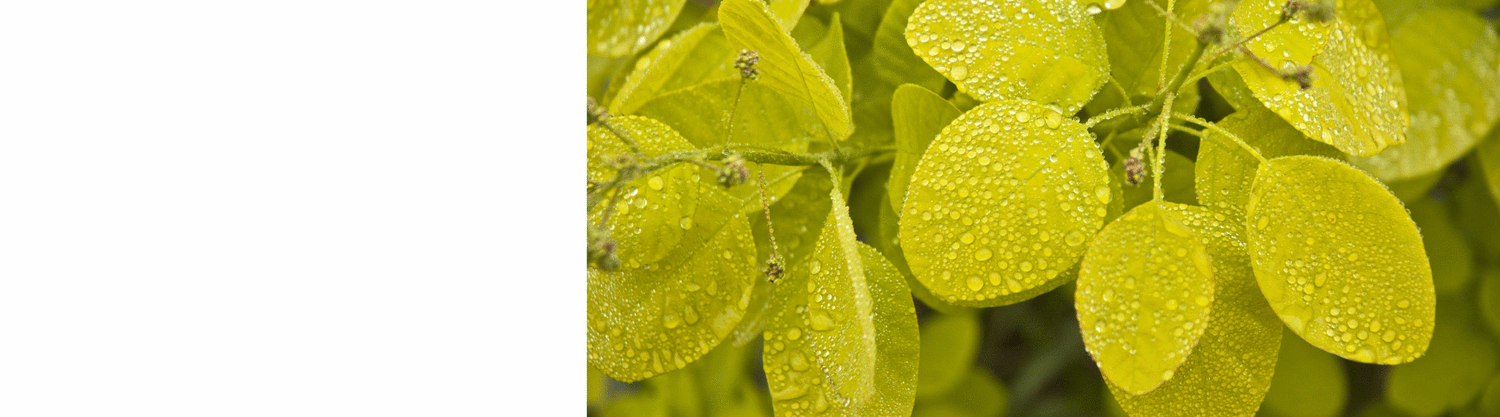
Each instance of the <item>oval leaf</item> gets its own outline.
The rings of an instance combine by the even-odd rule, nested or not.
[[[588,268],[588,358],[590,363],[616,380],[632,382],[681,368],[696,360],[721,342],[742,318],[757,271],[749,224],[735,199],[715,189],[705,187],[700,194],[699,206],[692,219],[693,227],[684,234],[679,245],[658,262],[644,265],[624,265],[612,272]]]
[[[1260,163],[1248,152],[1217,132],[1205,129],[1194,170],[1194,188],[1202,205],[1243,220],[1252,182]],[[1342,154],[1330,145],[1310,140],[1278,116],[1258,104],[1252,104],[1222,119],[1217,126],[1240,138],[1267,158],[1294,155],[1314,155],[1336,158]]]
[[[926,88],[911,84],[905,84],[897,88],[890,101],[891,115],[895,117],[894,130],[896,152],[890,178],[887,189],[891,206],[898,214],[904,204],[907,186],[923,155],[942,129],[962,114],[957,108]]]
[[[1214,271],[1205,246],[1193,231],[1182,225],[1178,216],[1165,210],[1155,201],[1137,207],[1104,228],[1090,246],[1081,263],[1075,303],[1085,345],[1109,383],[1131,395],[1141,395],[1152,391],[1173,377],[1175,372],[1186,360],[1203,334],[1214,297]]]
[[[1168,203],[1161,206],[1181,220],[1181,224],[1203,239],[1214,271],[1215,290],[1208,323],[1199,342],[1171,380],[1148,394],[1133,396],[1114,386],[1110,387],[1115,399],[1131,416],[1254,416],[1270,386],[1282,337],[1282,325],[1261,294],[1253,276],[1243,238],[1243,225],[1231,217],[1199,207]]]
[[[1419,13],[1393,35],[1391,40],[1406,89],[1410,118],[1406,142],[1368,158],[1351,157],[1350,162],[1385,181],[1408,179],[1439,170],[1465,154],[1476,145],[1500,118],[1500,71],[1500,39],[1487,23],[1471,12],[1448,9],[1437,9]]]
[[[1312,61],[1313,57],[1324,50],[1325,40],[1328,36],[1330,28],[1327,22],[1319,23],[1305,17],[1303,13],[1298,13],[1294,19],[1273,28],[1243,44],[1250,51],[1278,68],[1284,65],[1307,65]],[[1246,0],[1238,2],[1232,15],[1231,24],[1239,29],[1241,33],[1247,36],[1275,24],[1280,18],[1286,2],[1273,0]]]
[[[977,316],[971,309],[954,314],[941,314],[929,316],[921,326],[921,342],[923,354],[920,361],[918,378],[917,395],[925,399],[937,398],[953,390],[968,372],[975,367],[975,359],[978,349],[982,330]]]
[[[850,110],[832,79],[806,54],[802,52],[789,34],[781,28],[764,3],[756,0],[726,0],[720,5],[719,20],[733,48],[754,50],[761,56],[757,66],[761,78],[750,83],[763,84],[768,88],[800,102],[811,108],[827,138],[836,141],[845,139],[852,129]]]
[[[1310,88],[1303,90],[1296,81],[1288,80],[1249,57],[1239,59],[1232,65],[1259,101],[1312,139],[1332,145],[1347,153],[1362,156],[1373,156],[1389,146],[1404,142],[1407,123],[1406,100],[1399,69],[1391,62],[1389,46],[1384,44],[1385,31],[1377,11],[1371,10],[1375,15],[1371,21],[1346,21],[1348,9],[1362,4],[1373,9],[1367,0],[1347,0],[1339,18],[1332,20],[1325,50],[1313,58]],[[1377,27],[1378,35],[1366,36],[1370,31],[1368,27]],[[1247,29],[1240,27],[1243,36]]]
[[[1062,273],[1076,264],[1107,213],[1106,206],[1111,199],[1107,167],[1091,135],[1077,121],[1033,102],[1001,101],[978,106],[947,126],[924,154],[910,182],[900,221],[900,237],[903,250],[914,275],[934,294],[956,304],[979,307],[1004,305],[1022,301],[1063,284],[1070,276]]]
[[[812,257],[805,267],[792,269],[790,278],[776,284],[771,305],[774,311],[765,329],[763,363],[776,415],[874,415],[909,410],[916,390],[911,377],[916,373],[917,328],[911,300],[893,267],[882,261],[878,253],[856,241],[853,228],[837,188],[830,196],[835,202]]]
[[[652,50],[635,61],[633,69],[618,88],[612,88],[614,95],[608,108],[612,114],[632,114],[648,101],[664,93],[698,84],[707,80],[720,79],[738,76],[733,64],[736,54],[730,49],[721,29],[716,24],[704,23],[689,29],[660,42]]]
[[[1350,360],[1369,363],[1396,364],[1413,361],[1425,352],[1432,336],[1435,297],[1431,271],[1418,230],[1399,201],[1370,176],[1336,160],[1310,156],[1289,156],[1270,160],[1259,168],[1247,210],[1247,234],[1253,268],[1263,294],[1288,327],[1315,346]]]
[[[637,265],[658,261],[675,247],[685,231],[683,224],[690,223],[696,209],[699,190],[703,185],[698,179],[696,167],[686,164],[676,164],[637,178],[617,190],[622,194],[606,226],[618,243],[618,255],[623,263]],[[643,117],[626,116],[610,118],[609,124],[630,137],[636,142],[644,156],[651,157],[674,151],[691,150],[695,148],[675,131],[658,121]],[[604,158],[632,152],[627,144],[610,129],[597,123],[588,127],[588,168],[589,180],[597,183],[612,181],[617,172],[605,165]],[[598,224],[609,203],[601,201],[590,214],[590,224]]]
[[[599,55],[611,57],[619,57],[634,54],[652,43],[668,29],[682,10],[685,0],[589,0],[587,10],[587,27],[588,55]]]
[[[1111,72],[1102,33],[1081,2],[1062,2],[1031,0],[982,1],[978,0],[926,0],[913,14],[905,31],[907,43],[922,59],[957,85],[959,89],[984,101],[1023,99],[1057,106],[1066,114],[1076,113],[1103,85]]]

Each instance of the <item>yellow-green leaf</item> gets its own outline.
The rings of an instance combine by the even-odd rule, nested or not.
[[[1327,22],[1321,23],[1305,17],[1303,13],[1297,13],[1292,20],[1275,27],[1244,43],[1251,52],[1279,68],[1285,64],[1296,65],[1308,65],[1313,57],[1325,49],[1325,39],[1329,36],[1330,26]],[[1239,29],[1242,35],[1247,37],[1279,22],[1286,1],[1264,0],[1241,0],[1235,7],[1230,23]]]
[[[1231,217],[1199,207],[1164,203],[1165,210],[1176,215],[1183,225],[1203,240],[1214,271],[1215,289],[1208,322],[1199,343],[1170,380],[1148,394],[1133,396],[1111,385],[1113,396],[1130,415],[1139,417],[1154,416],[1254,416],[1270,386],[1282,335],[1282,325],[1261,294],[1253,276],[1245,248],[1243,225]]]
[[[1348,383],[1343,368],[1335,356],[1326,353],[1310,345],[1300,338],[1288,334],[1283,337],[1272,381],[1261,408],[1262,414],[1271,417],[1334,417],[1342,411],[1348,395]]]
[[[1500,375],[1496,375],[1486,386],[1479,402],[1479,411],[1485,415],[1500,415]]]
[[[651,263],[660,259],[675,247],[684,233],[683,222],[690,222],[696,210],[699,191],[704,185],[697,177],[694,166],[678,164],[653,172],[629,182],[615,191],[621,195],[606,226],[618,244],[618,254],[622,262],[629,264]],[[674,151],[695,149],[682,136],[661,122],[643,117],[626,116],[611,118],[608,123],[635,141],[645,156],[651,157]],[[604,158],[632,152],[622,139],[602,124],[597,123],[588,127],[588,172],[590,181],[601,183],[613,180],[617,172],[605,165]],[[613,196],[612,192],[588,214],[590,223],[597,225]]]
[[[1310,156],[1291,156],[1272,159],[1259,168],[1247,209],[1247,235],[1253,268],[1263,294],[1288,327],[1315,346],[1345,358],[1366,363],[1395,364],[1409,362],[1423,355],[1432,337],[1435,298],[1431,271],[1418,230],[1402,205],[1385,187],[1363,172],[1335,160]]]
[[[1490,135],[1474,151],[1474,159],[1478,164],[1470,164],[1470,167],[1478,165],[1480,169],[1490,195],[1496,204],[1500,204],[1500,129],[1493,129]]]
[[[956,314],[968,308],[951,304],[935,295],[912,274],[901,249],[899,235],[899,218],[888,202],[880,208],[879,218],[880,234],[874,245],[897,269],[904,277],[912,294],[925,305],[941,313]]]
[[[844,103],[850,103],[852,91],[852,81],[851,68],[844,42],[843,24],[838,13],[834,13],[830,21],[826,34],[816,43],[806,48],[808,53],[833,81]]]
[[[1479,286],[1478,304],[1479,314],[1490,330],[1492,335],[1500,340],[1500,269],[1490,267],[1484,269],[1478,274]]]
[[[1198,199],[1206,207],[1242,219],[1256,171],[1260,164],[1250,153],[1237,145],[1229,138],[1211,130],[1204,130],[1205,140],[1201,141],[1195,166],[1194,185]],[[1330,145],[1310,140],[1278,116],[1258,104],[1252,104],[1222,119],[1217,126],[1240,138],[1267,158],[1295,155],[1313,155],[1336,158],[1342,154]]]
[[[887,188],[891,206],[898,214],[904,203],[907,186],[929,144],[935,139],[942,129],[963,113],[936,94],[925,88],[911,84],[905,84],[897,88],[890,101],[891,113],[894,117],[896,153],[890,179]]]
[[[1471,308],[1465,297],[1444,297],[1439,302],[1437,330],[1428,353],[1422,360],[1391,368],[1387,385],[1387,397],[1394,406],[1416,417],[1431,417],[1468,405],[1479,393],[1500,362],[1500,352],[1488,336],[1483,332],[1473,316]]]
[[[1350,162],[1385,181],[1407,179],[1437,171],[1465,154],[1477,144],[1500,118],[1500,47],[1500,39],[1487,23],[1471,12],[1448,9],[1436,9],[1419,13],[1392,35],[1395,60],[1401,70],[1410,111],[1410,125],[1406,132],[1407,141],[1368,158],[1351,157]]]
[[[1324,50],[1313,58],[1310,88],[1303,90],[1296,81],[1288,80],[1249,57],[1239,59],[1232,65],[1257,99],[1311,139],[1330,144],[1347,153],[1362,156],[1373,156],[1389,146],[1404,143],[1407,124],[1406,99],[1399,69],[1392,61],[1386,33],[1379,13],[1368,0],[1346,0],[1338,18],[1331,21]],[[1241,34],[1248,35],[1246,27],[1239,27]],[[1348,20],[1371,14],[1365,20]]]
[[[1067,114],[1073,114],[1091,99],[1108,78],[1110,67],[1101,30],[1080,2],[1059,2],[1035,0],[926,0],[913,14],[906,29],[906,42],[922,59],[957,85],[959,89],[985,101],[1023,99],[1056,106]]]
[[[1172,378],[1176,370],[1185,362],[1203,334],[1214,298],[1215,277],[1209,254],[1197,234],[1183,225],[1178,215],[1162,208],[1162,204],[1152,202],[1138,206],[1104,228],[1090,246],[1081,263],[1075,303],[1085,346],[1107,380],[1114,386],[1131,395],[1139,395],[1151,392]]]
[[[590,0],[587,9],[587,27],[588,55],[601,55],[611,57],[619,57],[634,54],[651,44],[667,30],[683,7],[685,0]]]
[[[1473,258],[1472,250],[1450,218],[1447,207],[1427,197],[1409,201],[1407,207],[1411,217],[1420,230],[1424,248],[1431,264],[1434,288],[1437,294],[1453,294],[1466,290],[1474,275]]]
[[[831,78],[806,54],[802,52],[788,33],[782,29],[764,3],[757,0],[726,0],[720,5],[719,14],[720,22],[733,48],[755,50],[760,57],[757,67],[761,77],[751,83],[763,85],[810,108],[829,139],[837,141],[848,137],[853,125],[848,105],[842,99],[840,91]]]
[[[692,86],[708,80],[722,79],[737,76],[733,66],[735,52],[729,49],[727,40],[717,24],[703,23],[660,42],[653,49],[636,60],[633,68],[622,84],[611,89],[613,94],[609,107],[611,114],[633,114],[644,104],[663,93]]]
[[[790,31],[799,23],[802,16],[809,3],[809,0],[769,0],[766,3],[783,30]]]
[[[830,197],[835,203],[811,259],[804,268],[794,268],[787,279],[776,284],[771,305],[775,310],[765,329],[763,362],[775,411],[781,416],[814,415],[888,415],[910,409],[914,396],[913,377],[916,372],[917,329],[913,307],[898,273],[871,248],[855,241],[854,231],[837,188]]]
[[[936,398],[953,390],[968,372],[975,367],[975,357],[978,351],[981,333],[980,324],[976,313],[971,309],[953,314],[936,314],[928,317],[921,327],[921,357],[918,376],[917,394],[919,398],[928,399]]]
[[[627,264],[610,273],[589,267],[587,276],[588,358],[590,363],[614,379],[627,382],[636,381],[683,367],[699,358],[721,342],[741,320],[757,270],[754,257],[754,244],[745,215],[738,208],[739,202],[721,191],[706,187],[699,195],[699,207],[692,219],[693,227],[684,233],[679,245],[658,262],[639,265]]]
[[[940,397],[919,399],[912,416],[963,416],[986,417],[1003,416],[1009,403],[1004,385],[985,368],[969,366],[966,372],[950,391]]]
[[[1008,100],[984,104],[969,111],[944,128],[925,153],[911,179],[900,221],[901,246],[914,275],[937,296],[956,304],[970,306],[998,306],[1022,301],[1063,284],[1069,277],[1062,273],[1075,265],[1105,217],[1111,194],[1106,164],[1092,137],[1080,123],[1038,103]]]

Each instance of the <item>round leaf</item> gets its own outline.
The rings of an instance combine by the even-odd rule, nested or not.
[[[1174,372],[1183,364],[1204,332],[1214,297],[1214,272],[1207,250],[1194,232],[1181,224],[1179,216],[1164,209],[1159,203],[1151,202],[1137,207],[1105,227],[1091,244],[1081,263],[1075,303],[1085,346],[1109,383],[1131,395],[1141,395],[1152,391],[1174,376]]]
[[[588,55],[601,55],[611,57],[619,57],[634,54],[652,43],[667,30],[683,7],[685,0],[589,0],[587,10],[587,27]]]
[[[1134,397],[1114,386],[1109,387],[1121,407],[1133,416],[1254,416],[1270,386],[1282,337],[1282,325],[1261,295],[1251,271],[1243,237],[1244,226],[1231,217],[1199,207],[1164,203],[1165,210],[1177,216],[1183,226],[1202,238],[1213,266],[1215,286],[1211,312],[1202,338],[1172,379],[1150,393]]]
[[[936,398],[954,389],[967,373],[976,366],[974,362],[979,346],[981,330],[977,315],[971,310],[954,314],[941,314],[929,316],[921,327],[921,336],[922,354],[919,368],[917,394],[923,398]]]
[[[757,270],[749,224],[735,199],[717,190],[706,188],[700,193],[699,208],[692,218],[693,227],[685,232],[679,245],[658,262],[644,265],[624,265],[612,272],[588,268],[588,358],[590,363],[616,380],[632,382],[681,368],[699,358],[721,342],[742,319]]]
[[[1310,88],[1303,90],[1296,81],[1288,80],[1249,57],[1239,59],[1232,65],[1259,101],[1312,139],[1333,145],[1346,153],[1362,156],[1372,156],[1389,146],[1404,142],[1407,123],[1406,100],[1399,69],[1390,60],[1389,46],[1384,44],[1385,31],[1377,11],[1365,0],[1346,0],[1340,17],[1332,21],[1324,51],[1313,58]],[[1347,8],[1358,8],[1360,4],[1368,6],[1375,15],[1372,21],[1345,21]],[[1243,35],[1248,35],[1245,27],[1239,27]]]
[[[1315,346],[1351,360],[1368,363],[1395,364],[1409,362],[1423,355],[1432,337],[1435,298],[1431,271],[1419,231],[1401,204],[1386,188],[1364,173],[1336,160],[1309,156],[1288,156],[1271,160],[1259,168],[1248,205],[1247,234],[1253,268],[1263,294],[1288,327]]]
[[[849,109],[834,81],[813,61],[812,57],[802,52],[789,34],[781,28],[773,15],[760,0],[726,0],[720,5],[719,18],[732,48],[755,50],[760,57],[757,67],[761,77],[751,83],[761,84],[810,108],[819,122],[820,128],[830,140],[844,140],[853,128]]]
[[[622,194],[606,226],[618,244],[620,261],[637,266],[659,260],[675,247],[691,222],[696,209],[699,190],[704,184],[697,178],[696,167],[686,164],[675,164],[636,179],[616,190]],[[611,118],[608,123],[635,141],[644,156],[651,157],[674,151],[695,149],[682,136],[661,122],[643,117],[626,116]],[[627,144],[609,128],[597,123],[588,127],[588,172],[590,182],[606,182],[612,180],[617,172],[605,165],[605,158],[615,155],[632,153]],[[590,214],[590,224],[597,224],[608,206],[608,202],[600,202]]]
[[[1061,2],[1034,0],[927,0],[913,12],[905,32],[907,43],[919,57],[956,84],[960,90],[985,101],[1023,99],[1057,106],[1066,114],[1076,113],[1103,85],[1110,74],[1102,32],[1080,2]]]
[[[942,129],[962,114],[957,108],[926,88],[910,84],[904,84],[897,88],[890,101],[891,114],[894,118],[894,132],[896,152],[890,179],[887,188],[891,206],[898,214],[904,204],[907,186],[923,155]]]
[[[900,221],[900,237],[903,250],[914,275],[934,294],[953,303],[970,306],[998,306],[1022,301],[1063,284],[1070,277],[1062,273],[1076,264],[1107,213],[1106,206],[1111,199],[1107,167],[1091,135],[1079,123],[1037,103],[1002,100],[976,107],[947,126],[924,154],[910,182]]]
[[[1406,89],[1410,118],[1406,142],[1368,158],[1350,157],[1351,163],[1386,181],[1411,178],[1439,170],[1471,150],[1500,118],[1500,70],[1500,37],[1481,19],[1473,13],[1450,9],[1437,9],[1419,13],[1393,35],[1391,40]]]
[[[1421,231],[1423,245],[1432,267],[1434,289],[1437,294],[1451,294],[1464,291],[1473,280],[1474,272],[1472,250],[1450,218],[1446,207],[1428,198],[1423,198],[1409,202],[1408,207],[1411,217]]]

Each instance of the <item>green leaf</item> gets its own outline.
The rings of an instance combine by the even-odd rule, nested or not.
[[[813,252],[816,243],[819,239],[831,206],[828,196],[833,188],[833,183],[826,170],[818,168],[805,169],[800,178],[789,192],[770,207],[772,224],[775,228],[777,246],[789,266],[799,264]],[[769,249],[768,226],[764,215],[758,215],[751,221],[758,247]],[[762,261],[769,259],[770,252],[762,253],[758,258]]]
[[[942,410],[933,413],[953,412],[957,415],[972,416],[1003,416],[1008,405],[1007,394],[1003,385],[987,369],[970,366],[950,391],[938,398],[920,399],[912,415],[927,415],[928,410]]]
[[[1478,306],[1479,314],[1487,325],[1493,336],[1500,339],[1500,270],[1493,267],[1484,268],[1478,274],[1479,285]]]
[[[1368,158],[1351,157],[1350,162],[1385,181],[1411,178],[1437,171],[1461,157],[1476,145],[1500,118],[1500,60],[1500,38],[1486,23],[1473,13],[1449,9],[1422,11],[1392,36],[1396,64],[1400,67],[1409,106],[1410,124],[1406,132],[1407,141]]]
[[[929,144],[935,139],[942,129],[963,113],[936,94],[925,88],[911,84],[905,84],[897,88],[890,101],[891,113],[895,121],[895,160],[887,187],[891,207],[898,213],[904,204],[907,186]]]
[[[685,232],[682,225],[693,218],[703,184],[697,179],[696,167],[686,164],[677,164],[656,171],[636,179],[616,190],[620,199],[606,225],[612,236],[618,243],[618,255],[623,263],[635,265],[656,262],[674,249]],[[612,117],[609,123],[634,140],[647,158],[675,151],[695,149],[680,135],[659,121],[637,116]],[[614,155],[631,153],[629,146],[602,124],[597,123],[588,127],[588,173],[590,181],[603,183],[614,179],[616,172],[604,164],[604,158]],[[589,224],[599,224],[611,196],[604,196],[605,201],[598,204],[589,214]]]
[[[834,13],[827,32],[817,43],[806,48],[815,63],[821,67],[833,81],[844,103],[850,103],[852,98],[852,79],[850,63],[845,48],[843,27],[838,13]]]
[[[1177,216],[1183,226],[1202,238],[1214,272],[1214,298],[1206,328],[1198,344],[1171,379],[1155,390],[1144,395],[1132,396],[1116,387],[1110,387],[1115,399],[1133,416],[1254,416],[1270,386],[1282,337],[1282,325],[1261,294],[1253,276],[1245,248],[1243,225],[1231,217],[1199,207],[1175,204],[1163,204],[1165,211]]]
[[[1237,110],[1243,110],[1255,107],[1263,107],[1237,71],[1233,70],[1218,70],[1206,76],[1214,90],[1228,103]],[[1210,64],[1216,66],[1238,58],[1231,54],[1218,58]]]
[[[906,278],[907,284],[913,295],[925,305],[941,313],[956,314],[968,308],[951,304],[935,295],[912,274],[900,246],[899,237],[899,218],[895,211],[891,208],[887,201],[880,209],[880,232],[879,239],[873,241],[876,249],[886,256],[887,260]]]
[[[1325,49],[1325,39],[1329,37],[1330,24],[1315,22],[1299,13],[1292,20],[1282,24],[1242,44],[1256,55],[1279,68],[1286,63],[1293,65],[1308,65],[1314,57]],[[1242,35],[1247,37],[1278,22],[1284,8],[1285,1],[1265,0],[1238,1],[1231,18],[1231,25],[1237,27]]]
[[[1394,406],[1417,417],[1431,417],[1469,404],[1480,392],[1500,361],[1500,356],[1495,345],[1474,320],[1466,299],[1445,297],[1439,301],[1438,326],[1429,351],[1423,360],[1393,367],[1390,372],[1387,387],[1387,397]]]
[[[1404,143],[1407,124],[1406,99],[1399,69],[1392,61],[1383,21],[1369,0],[1345,0],[1339,17],[1331,22],[1324,50],[1312,59],[1312,77],[1310,89],[1302,90],[1297,82],[1286,79],[1248,57],[1235,61],[1233,67],[1260,102],[1312,139],[1332,145],[1347,153],[1362,156],[1373,156],[1389,146]],[[1246,27],[1240,27],[1241,35],[1248,35]],[[1356,20],[1363,15],[1373,16],[1362,20]]]
[[[1204,130],[1205,140],[1200,141],[1194,176],[1196,194],[1202,204],[1215,210],[1239,218],[1243,218],[1251,187],[1260,164],[1250,153],[1232,142],[1229,138],[1211,130]],[[1278,116],[1258,104],[1235,112],[1219,122],[1217,126],[1240,138],[1267,158],[1295,155],[1314,155],[1337,159],[1342,154],[1331,146],[1310,140]]]
[[[1194,187],[1195,183],[1194,161],[1183,156],[1174,151],[1167,150],[1162,186],[1165,200],[1169,202],[1184,204],[1197,205],[1198,201]],[[1154,183],[1153,171],[1154,159],[1145,162],[1146,174],[1141,183],[1134,185],[1122,184],[1123,198],[1123,209],[1126,211],[1152,200]],[[1112,170],[1120,179],[1125,177],[1125,167],[1122,161],[1113,165]]]
[[[1469,164],[1472,166],[1478,165],[1480,169],[1490,195],[1496,204],[1500,204],[1500,129],[1493,129],[1490,135],[1475,149],[1474,154],[1478,164]]]
[[[1450,193],[1453,218],[1458,225],[1495,224],[1500,221],[1500,201],[1492,196],[1493,186],[1485,183],[1495,184],[1482,176],[1472,175],[1466,180],[1462,182]],[[1475,253],[1477,262],[1484,265],[1500,265],[1500,235],[1487,228],[1463,227],[1461,231]],[[1467,165],[1471,167],[1478,165],[1476,159],[1470,159]]]
[[[708,80],[723,79],[738,76],[733,66],[736,53],[729,49],[728,42],[717,24],[703,23],[658,43],[652,50],[635,61],[633,69],[614,93],[608,109],[613,114],[632,114],[648,101],[666,92],[696,85]]]
[[[918,375],[917,396],[925,400],[938,398],[958,387],[959,383],[970,370],[975,368],[975,358],[978,351],[981,333],[980,324],[976,313],[971,309],[954,314],[936,314],[928,317],[921,325],[921,355]]]
[[[809,0],[768,0],[768,7],[783,31],[790,31],[797,26],[809,3]]]
[[[1152,202],[1135,208],[1104,228],[1089,247],[1080,267],[1075,303],[1085,346],[1107,380],[1114,386],[1131,395],[1147,394],[1172,378],[1197,344],[1205,329],[1214,297],[1215,277],[1208,252],[1198,236],[1184,225],[1178,215],[1163,208],[1163,204]]]
[[[1437,170],[1430,173],[1407,179],[1390,181],[1383,181],[1392,192],[1395,195],[1404,202],[1415,201],[1426,197],[1442,178],[1446,170]]]
[[[696,360],[722,341],[743,317],[757,270],[749,224],[734,198],[712,188],[704,188],[699,196],[699,207],[692,219],[693,227],[684,232],[679,245],[658,262],[644,265],[623,265],[613,273],[588,268],[588,358],[590,363],[614,379],[632,382],[680,368]]]
[[[660,120],[676,129],[692,144],[702,149],[715,149],[730,141],[732,147],[748,145],[777,149],[794,153],[807,152],[809,141],[823,134],[816,121],[793,101],[757,82],[741,85],[741,80],[731,79],[707,83],[665,94],[647,102],[638,110],[639,114]],[[750,180],[729,190],[730,194],[745,203],[745,210],[760,210],[760,196],[757,182],[763,168],[769,199],[773,201],[788,192],[803,171],[803,167],[797,167],[749,163]],[[728,138],[731,112],[733,116],[734,135]],[[713,175],[705,171],[701,175]]]
[[[862,123],[851,139],[852,142],[869,145],[885,145],[890,143],[893,126],[892,108],[895,102],[894,91],[904,83],[911,83],[931,91],[940,91],[946,82],[942,75],[935,71],[913,52],[906,42],[904,33],[910,16],[923,0],[893,0],[886,10],[873,37],[874,49],[857,62],[853,69],[855,91],[853,105],[854,118]]]
[[[1434,288],[1437,294],[1452,294],[1466,290],[1474,275],[1473,253],[1457,228],[1451,221],[1446,207],[1428,198],[1423,198],[1410,201],[1407,207],[1411,217],[1420,230],[1424,248],[1431,264]]]
[[[1023,99],[1056,106],[1065,114],[1073,114],[1092,98],[1108,78],[1110,67],[1102,32],[1081,3],[1032,0],[1008,0],[997,2],[974,0],[926,0],[913,14],[906,31],[907,44],[928,64],[958,85],[959,89],[985,101]]]
[[[847,415],[889,415],[906,413],[912,406],[917,365],[918,333],[913,306],[897,272],[875,250],[855,241],[853,229],[840,195],[835,189],[831,197],[835,202],[813,256],[805,268],[792,269],[790,278],[776,284],[772,305],[776,310],[764,333],[764,366],[775,410],[780,416],[822,414]]]
[[[1020,101],[998,101],[976,107],[948,125],[924,154],[909,184],[900,222],[900,240],[907,261],[916,277],[937,296],[956,304],[970,306],[995,306],[1015,303],[1060,286],[1070,277],[1061,273],[1075,265],[1105,217],[1111,196],[1106,164],[1091,136],[1080,123],[1040,104]]]
[[[1125,2],[1121,7],[1103,14],[1100,26],[1106,42],[1112,82],[1119,82],[1120,88],[1105,86],[1087,107],[1091,113],[1098,114],[1119,107],[1150,102],[1187,60],[1197,44],[1196,34],[1172,27],[1167,74],[1163,78],[1161,70],[1165,20],[1153,5],[1145,1]],[[1186,20],[1208,11],[1209,1],[1185,0],[1175,2],[1174,14]],[[1187,88],[1174,100],[1174,108],[1181,112],[1192,113],[1196,108],[1198,97],[1197,88]],[[1120,89],[1128,93],[1130,97],[1121,97]],[[1159,7],[1166,8],[1166,2],[1158,2]]]
[[[1276,364],[1273,378],[1261,410],[1266,416],[1305,417],[1334,417],[1343,410],[1349,391],[1347,378],[1337,358],[1310,345],[1300,338],[1287,335],[1283,339]]]
[[[589,0],[587,10],[587,27],[588,55],[599,55],[611,57],[620,57],[634,54],[651,44],[667,30],[683,7],[685,0]]]
[[[750,83],[763,85],[812,109],[827,138],[837,141],[848,137],[852,127],[850,111],[834,81],[806,54],[802,52],[794,41],[778,24],[762,2],[755,0],[726,0],[720,5],[719,18],[732,47],[756,51],[761,56],[757,67],[761,75],[759,79]]]
[[[1432,336],[1435,297],[1432,274],[1418,230],[1399,201],[1372,177],[1341,162],[1313,156],[1290,156],[1272,159],[1259,168],[1247,209],[1247,235],[1253,268],[1263,294],[1288,327],[1315,346],[1351,360],[1368,363],[1395,364],[1413,361],[1425,352]]]
[[[1487,385],[1481,396],[1479,403],[1479,410],[1486,415],[1500,415],[1500,375],[1496,375]]]

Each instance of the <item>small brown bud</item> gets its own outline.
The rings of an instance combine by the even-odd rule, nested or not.
[[[764,272],[769,282],[774,283],[783,277],[786,271],[783,263],[784,261],[779,257],[772,257],[767,263]]]
[[[1281,70],[1279,75],[1285,80],[1297,82],[1300,88],[1304,90],[1309,89],[1313,80],[1312,75],[1312,67],[1309,65],[1298,66],[1290,64],[1286,64]]]
[[[759,73],[755,66],[758,63],[759,57],[757,52],[746,49],[742,49],[739,54],[735,62],[735,68],[739,70],[743,78],[752,81],[758,79]]]
[[[610,237],[607,230],[600,228],[591,227],[589,230],[588,253],[588,261],[604,271],[612,271],[618,268],[621,262],[616,252],[617,246],[617,242]]]
[[[607,109],[602,106],[598,106],[594,98],[589,95],[587,104],[588,122],[591,124],[608,119],[609,115]]]
[[[748,179],[749,173],[746,161],[743,157],[738,154],[731,154],[723,160],[723,166],[718,173],[718,181],[721,186],[725,188],[730,188],[742,184]]]

